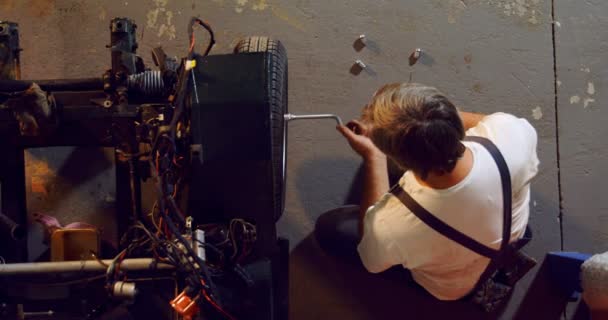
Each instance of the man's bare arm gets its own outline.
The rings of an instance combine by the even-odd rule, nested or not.
[[[353,120],[347,126],[338,126],[337,128],[345,137],[354,151],[358,153],[363,159],[364,181],[362,198],[360,203],[359,226],[359,236],[363,237],[363,222],[367,209],[378,201],[389,190],[389,184],[387,162],[386,155],[376,147],[368,136],[367,127],[359,121]]]
[[[459,111],[459,114],[462,120],[465,131],[473,127],[477,126],[477,125],[486,115],[483,114],[466,112]]]
[[[359,228],[359,234],[362,239],[364,232],[364,221],[365,215],[369,207],[373,205],[380,200],[380,199],[389,189],[389,183],[387,163],[387,159],[385,155],[381,153],[381,154],[375,156],[368,159],[364,159],[363,169],[364,171],[364,182],[362,198],[360,205]]]

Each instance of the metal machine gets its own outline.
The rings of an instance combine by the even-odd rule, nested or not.
[[[67,80],[20,80],[19,41],[18,24],[0,22],[0,181],[1,185],[0,242],[0,319],[287,319],[288,242],[277,238],[275,224],[284,208],[286,121],[295,117],[287,114],[287,62],[285,50],[279,42],[263,37],[253,37],[241,41],[232,55],[208,55],[215,41],[211,26],[196,17],[192,19],[189,30],[190,50],[183,59],[171,59],[158,47],[152,53],[157,70],[148,69],[137,54],[136,24],[127,18],[115,18],[110,23],[111,67],[101,77]],[[52,262],[28,262],[25,236],[27,222],[24,149],[49,146],[94,146],[114,148],[116,169],[116,217],[120,238],[111,250],[100,250],[93,229],[82,228],[51,239],[51,245],[63,249]],[[141,181],[152,181],[157,194],[152,212],[142,212]],[[195,51],[195,25],[208,30],[209,42],[203,54]]]

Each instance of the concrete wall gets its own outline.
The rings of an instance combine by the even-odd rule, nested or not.
[[[589,252],[604,252],[608,250],[608,201],[604,192],[608,185],[605,179],[608,173],[605,163],[608,143],[604,137],[608,134],[608,128],[604,121],[608,116],[608,112],[603,105],[608,93],[608,64],[603,56],[608,48],[608,36],[600,31],[608,27],[608,20],[605,14],[608,10],[608,3],[600,1],[578,2],[556,0],[556,20],[560,22],[556,33],[558,89],[560,163],[563,199],[563,241],[565,250]]]
[[[160,43],[172,55],[183,56],[187,50],[186,23],[190,15],[199,15],[213,25],[219,42],[213,53],[228,53],[240,38],[249,35],[268,35],[283,41],[288,51],[290,67],[290,111],[296,113],[337,113],[345,119],[357,117],[361,108],[380,85],[389,82],[412,80],[437,86],[465,110],[487,113],[505,111],[527,118],[538,130],[541,171],[533,186],[531,223],[536,236],[528,251],[541,260],[546,251],[561,249],[556,117],[559,121],[564,217],[564,239],[567,250],[605,250],[608,220],[601,199],[604,168],[595,157],[603,154],[601,106],[604,44],[602,29],[606,21],[598,10],[606,10],[600,1],[587,1],[583,6],[576,1],[559,0],[555,3],[562,26],[558,31],[559,108],[555,108],[552,27],[552,2],[548,0],[412,0],[408,1],[232,0],[2,0],[0,4],[0,18],[21,23],[23,78],[68,78],[100,75],[109,65],[109,53],[105,46],[109,41],[108,23],[113,16],[128,16],[139,24],[140,52],[151,66],[149,50]],[[353,199],[352,186],[360,162],[329,121],[291,123],[289,131],[287,198],[285,214],[279,224],[279,233],[291,240],[293,250],[292,273],[292,314],[294,319],[330,318],[373,319],[374,311],[356,312],[358,305],[344,292],[333,288],[319,275],[324,272],[311,253],[309,237],[318,214]],[[63,211],[75,210],[87,195],[81,188],[75,191],[71,200],[55,195],[56,202],[65,202]],[[106,185],[112,182],[111,167],[103,167],[88,179]],[[51,160],[51,167],[59,167],[72,150],[52,151],[65,156],[51,156],[44,152],[35,155]],[[523,297],[526,286],[521,284],[504,318],[511,318]],[[422,59],[412,67],[408,66],[408,57],[417,46],[425,50]],[[369,67],[356,76],[350,72],[355,59],[362,59]],[[359,34],[366,34],[368,45],[358,51],[353,45]],[[97,196],[99,206],[112,199],[111,189],[106,197]],[[595,93],[591,95],[588,82],[594,83]],[[418,318],[434,308],[431,304]],[[576,94],[581,102],[570,103]],[[529,283],[534,276],[529,274],[524,282]],[[205,42],[201,31],[199,43]]]

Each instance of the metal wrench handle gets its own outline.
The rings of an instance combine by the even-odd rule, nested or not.
[[[288,121],[294,120],[311,119],[323,119],[330,118],[335,120],[339,125],[343,125],[343,123],[340,117],[336,115],[332,114],[317,114],[299,115],[289,114],[289,113],[284,115],[285,120]]]

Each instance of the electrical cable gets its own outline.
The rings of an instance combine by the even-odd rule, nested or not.
[[[235,319],[223,311],[213,297],[214,287],[206,263],[194,251],[191,244],[185,239],[172,218],[176,218],[181,226],[185,225],[185,217],[176,201],[180,178],[173,186],[174,190],[168,190],[170,185],[164,181],[172,171],[171,166],[181,167],[176,154],[178,150],[175,142],[176,130],[182,118],[186,103],[187,91],[190,85],[189,73],[194,71],[184,65],[179,76],[173,101],[173,116],[166,131],[157,133],[151,145],[151,152],[141,155],[151,155],[149,161],[155,170],[151,170],[152,176],[156,181],[155,185],[158,193],[158,199],[155,203],[149,215],[156,230],[156,234],[147,229],[141,222],[135,223],[130,231],[143,231],[144,240],[140,237],[135,239],[130,245],[115,257],[109,266],[106,276],[110,282],[112,274],[115,279],[120,273],[120,264],[131,251],[150,242],[150,247],[146,249],[152,251],[158,259],[164,258],[175,264],[178,269],[186,272],[199,279],[195,283],[200,283],[206,300],[229,319]],[[211,26],[199,18],[192,18],[188,30],[190,45],[187,59],[192,60],[194,56],[194,47],[196,42],[194,32],[194,25],[198,24],[208,31],[210,38],[209,43],[203,55],[207,57],[215,43],[215,37]],[[218,254],[223,262],[223,252],[210,244],[202,244]],[[140,155],[121,152],[132,159]],[[171,237],[175,237],[175,241],[169,241]],[[159,216],[158,223],[156,217],[157,212]],[[179,248],[176,242],[180,244]]]
[[[243,237],[242,241],[242,244],[239,256],[239,248],[237,244],[235,229],[237,224],[241,224],[242,232],[241,236],[244,237],[248,232],[247,228],[251,228],[251,230],[255,230],[255,226],[252,224],[242,219],[232,219],[229,224],[229,237],[232,243],[233,249],[233,253],[230,260],[234,262],[238,255],[238,260],[245,258],[250,252],[250,248],[247,247],[247,242]]]
[[[157,180],[156,187],[157,191],[159,194],[159,205],[161,209],[160,212],[163,217],[164,221],[170,230],[177,239],[183,245],[187,252],[192,258],[200,268],[204,276],[204,277],[200,274],[196,274],[200,279],[203,284],[204,282],[206,288],[210,287],[214,287],[211,281],[210,276],[205,264],[196,254],[193,250],[191,245],[185,240],[181,234],[178,229],[170,218],[165,211],[165,197],[164,190],[162,186],[163,182],[161,176],[156,175],[154,178]],[[193,265],[190,259],[186,259],[193,269],[195,272],[197,268]],[[154,176],[154,170],[152,170],[153,174]],[[206,283],[210,283],[207,285]]]
[[[211,298],[205,290],[202,290],[202,293],[206,300],[218,311],[226,318],[230,320],[236,320],[234,317],[224,310]]]
[[[125,248],[118,254],[115,257],[110,264],[106,271],[106,275],[105,275],[108,286],[114,281],[115,277],[115,273],[116,263],[120,256],[124,254],[126,254],[127,248]],[[111,276],[114,275],[114,277]]]
[[[170,131],[173,136],[177,127],[177,124],[182,115],[185,102],[186,90],[190,84],[190,77],[188,76],[190,72],[194,72],[194,69],[187,70],[189,69],[184,65],[178,79],[176,87],[175,110],[173,117],[170,124]],[[188,36],[190,40],[190,44],[187,59],[189,61],[194,59],[194,48],[195,42],[194,25],[198,24],[204,28],[209,33],[210,37],[209,43],[203,55],[204,56],[208,55],[216,42],[214,33],[210,25],[199,18],[193,17],[190,22],[188,29]]]
[[[90,250],[90,253],[93,258],[103,266],[107,268],[110,266],[108,265],[102,261],[94,251]]]
[[[212,244],[203,242],[199,240],[196,240],[199,244],[207,248],[209,248],[216,252],[220,258],[223,264],[225,258],[224,253],[220,249],[213,245]]]
[[[203,56],[207,56],[210,52],[212,48],[216,43],[214,33],[210,25],[204,21],[196,17],[192,17],[188,29],[188,34],[190,41],[188,59],[192,59],[195,44],[194,25],[198,24],[204,28],[210,35],[210,39],[207,47],[203,55]]]
[[[157,222],[156,221],[155,213],[157,209],[158,203],[156,200],[149,214],[148,215],[153,225],[156,229],[156,230],[160,230],[160,228]]]

